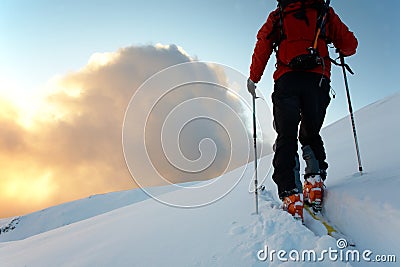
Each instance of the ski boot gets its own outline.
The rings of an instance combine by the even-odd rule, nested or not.
[[[306,174],[304,183],[303,188],[304,201],[308,206],[312,207],[313,211],[316,213],[320,212],[322,209],[322,205],[324,190],[324,184],[320,174]]]
[[[283,210],[284,210],[291,214],[295,219],[300,220],[304,223],[303,212],[303,195],[302,193],[298,193],[297,189],[293,191],[294,193],[290,195],[285,197],[282,199],[283,203]]]

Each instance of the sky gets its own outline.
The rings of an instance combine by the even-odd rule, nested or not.
[[[159,70],[171,65],[195,59],[214,62],[232,67],[247,77],[257,32],[271,11],[276,7],[276,1],[269,0],[159,1],[124,1],[86,0],[82,1],[6,0],[0,2],[0,67],[1,139],[0,156],[2,160],[0,174],[0,217],[17,215],[58,203],[96,193],[125,189],[135,186],[129,178],[120,148],[120,135],[123,113],[133,92],[125,89],[140,86],[146,79]],[[399,91],[396,77],[399,58],[396,47],[399,40],[399,2],[395,0],[377,1],[332,1],[332,5],[341,18],[355,34],[359,41],[358,54],[347,59],[355,73],[349,80],[353,106],[355,110]],[[347,102],[340,68],[333,68],[332,83],[336,96],[329,106],[325,126],[348,114]],[[258,87],[266,100],[259,105],[258,113],[267,113],[273,86],[272,74],[275,63],[271,60]],[[111,131],[111,124],[116,130]]]

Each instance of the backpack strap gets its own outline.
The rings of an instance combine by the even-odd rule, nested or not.
[[[276,53],[278,48],[278,47],[282,40],[286,38],[286,36],[284,32],[283,21],[283,9],[284,9],[282,5],[278,4],[279,12],[279,38],[273,45],[273,49]]]

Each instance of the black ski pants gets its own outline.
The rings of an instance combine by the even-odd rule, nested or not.
[[[303,146],[310,146],[319,164],[319,169],[326,170],[328,167],[324,146],[320,133],[321,128],[326,114],[326,110],[330,102],[330,81],[326,78],[323,79],[320,87],[321,74],[309,72],[294,71],[285,74],[275,81],[274,90],[272,96],[274,120],[277,134],[275,154],[273,160],[274,172],[272,178],[277,185],[280,198],[287,196],[292,191],[296,188],[294,171],[296,154],[298,149],[297,137]]]

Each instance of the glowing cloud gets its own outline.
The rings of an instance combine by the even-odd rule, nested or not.
[[[32,107],[24,109],[21,100],[18,105],[0,97],[0,218],[29,212],[55,204],[95,194],[136,187],[130,176],[123,156],[121,138],[122,128],[125,112],[132,95],[146,80],[159,71],[176,64],[194,61],[182,48],[172,45],[139,46],[126,47],[110,53],[95,53],[90,59],[87,65],[77,71],[52,80],[44,95],[37,99]],[[183,150],[189,157],[196,158],[198,151],[192,152],[193,144],[205,137],[217,138],[216,144],[220,146],[220,151],[224,151],[226,136],[215,126],[207,128],[203,121],[192,129],[184,128],[182,132],[194,138],[181,138]],[[202,175],[192,179],[207,179],[220,174],[226,164],[226,159],[220,157],[215,167]],[[157,117],[155,112],[149,119],[149,126],[154,125],[154,129],[159,129],[161,117]],[[209,67],[207,71],[216,80],[223,79],[220,70]],[[174,176],[173,182],[187,181],[183,175],[171,170],[170,176]],[[236,101],[231,93],[222,93],[217,90],[217,94],[228,102]],[[185,100],[181,95],[171,95],[169,107],[174,107],[174,100]],[[164,156],[158,159],[161,171],[170,172],[169,166],[163,166]],[[239,104],[236,113],[245,112]],[[238,166],[247,162],[239,161],[233,165]],[[157,150],[157,147],[150,147],[149,150]],[[156,158],[157,151],[151,155]],[[153,136],[150,129],[149,137]],[[194,91],[189,91],[189,97]]]

